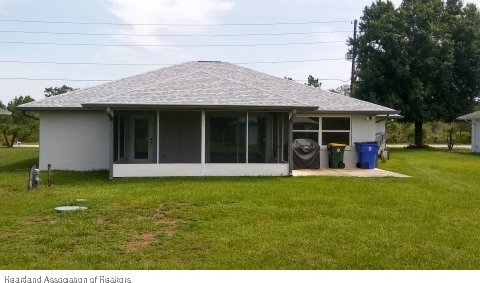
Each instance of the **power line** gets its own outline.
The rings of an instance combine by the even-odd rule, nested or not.
[[[58,78],[39,78],[19,77],[0,77],[0,80],[20,80],[39,81],[79,81],[94,82],[92,81],[101,82],[105,82],[112,81],[114,80],[98,79],[78,79]]]
[[[94,33],[72,32],[62,32],[40,31],[11,30],[0,30],[0,33],[12,33],[35,34],[41,34],[64,35],[73,35],[96,36],[125,36],[148,37],[231,37],[254,36],[272,36],[295,35],[325,34],[342,33],[351,33],[351,31],[340,30],[336,31],[325,31],[303,32],[295,32],[273,33],[251,33],[229,34],[145,34],[123,33]]]
[[[59,24],[82,25],[102,25],[125,26],[171,26],[184,27],[207,26],[262,26],[285,25],[298,25],[321,24],[346,23],[351,23],[351,20],[343,20],[321,21],[294,22],[281,22],[259,23],[236,23],[214,24],[188,24],[166,23],[125,23],[103,22],[86,22],[64,21],[57,21],[35,20],[6,19],[0,19],[0,22],[11,22],[30,23],[53,24]]]
[[[21,77],[0,77],[0,80],[17,80],[38,81],[65,81],[86,82],[110,82],[115,80],[109,79],[81,79],[59,78],[43,78]],[[335,81],[348,82],[348,80],[337,79],[329,78],[318,78],[318,80],[323,81]],[[308,80],[294,80],[293,81],[305,82]]]
[[[117,66],[168,66],[173,64],[157,63],[113,63],[91,62],[69,62],[47,61],[34,61],[12,60],[0,60],[0,63],[8,63],[31,64],[43,64],[66,65],[94,65]],[[293,63],[312,62],[329,61],[333,61],[346,60],[343,58],[322,58],[320,59],[315,59],[293,60],[271,61],[260,61],[238,62],[233,62],[231,63],[239,65],[258,64],[272,64]]]
[[[88,43],[71,43],[49,42],[37,42],[15,41],[0,41],[0,44],[14,44],[37,45],[45,45],[68,46],[102,46],[125,47],[186,47],[184,48],[193,47],[242,47],[265,46],[276,46],[299,45],[329,44],[338,43],[345,43],[345,41],[328,41],[306,42],[298,42],[276,43],[264,43],[242,44],[110,44]]]

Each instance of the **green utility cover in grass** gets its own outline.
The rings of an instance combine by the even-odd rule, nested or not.
[[[82,210],[86,210],[87,208],[88,207],[74,206],[62,206],[60,207],[56,207],[55,210],[60,213],[65,212],[75,211]]]

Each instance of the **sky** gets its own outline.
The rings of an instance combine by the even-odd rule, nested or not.
[[[303,83],[309,75],[319,78],[323,89],[331,89],[349,83],[351,63],[344,58],[348,48],[345,42],[353,33],[353,19],[359,19],[365,6],[372,3],[367,0],[255,0],[81,0],[0,0],[0,100],[5,104],[16,96],[30,95],[36,100],[44,98],[44,88],[66,85],[76,88],[85,88],[102,83],[106,80],[116,80],[164,67],[189,61],[208,60],[229,62],[279,77],[290,77]],[[402,0],[394,0],[394,5],[399,5]],[[475,4],[480,5],[480,0],[471,0]]]

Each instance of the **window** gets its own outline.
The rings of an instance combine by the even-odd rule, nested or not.
[[[319,117],[295,117],[293,121],[293,139],[311,139],[318,143],[319,141]]]
[[[350,123],[350,118],[346,117],[322,117],[322,145],[326,145],[329,143],[341,143],[345,144],[350,145],[350,132],[351,126],[350,128],[351,121]]]

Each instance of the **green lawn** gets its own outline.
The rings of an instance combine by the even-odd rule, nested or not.
[[[47,188],[43,183],[37,191],[27,192],[27,168],[36,162],[38,149],[1,149],[0,154],[0,269],[480,269],[480,156],[467,153],[453,153],[423,150],[395,150],[389,163],[381,164],[382,168],[413,176],[407,179],[370,179],[331,177],[203,178],[125,179],[108,181],[106,172],[79,173],[65,172],[53,172],[53,187]],[[75,213],[56,214],[53,207],[77,203],[76,198],[86,198],[89,210]]]

